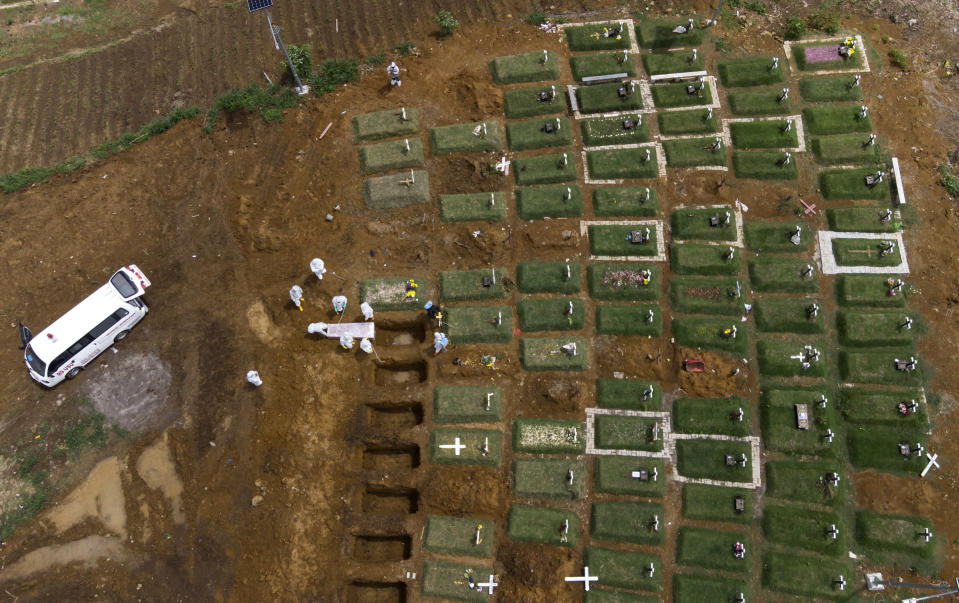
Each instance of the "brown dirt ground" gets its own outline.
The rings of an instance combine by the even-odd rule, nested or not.
[[[288,113],[284,124],[271,126],[252,116],[233,115],[210,136],[190,122],[113,159],[0,199],[0,251],[4,259],[0,314],[7,325],[22,317],[36,327],[59,316],[115,266],[136,261],[154,282],[146,297],[152,312],[118,352],[159,355],[173,371],[168,397],[180,416],[164,432],[182,488],[182,522],[171,494],[179,491],[165,466],[142,469],[141,452],[158,459],[155,431],[118,453],[125,538],[91,515],[61,532],[43,516],[25,525],[0,548],[0,566],[11,567],[39,548],[83,541],[86,557],[72,549],[53,549],[60,560],[103,558],[90,565],[72,563],[4,579],[2,588],[27,600],[129,599],[154,600],[353,600],[360,596],[351,581],[390,582],[419,567],[418,533],[427,512],[494,516],[498,519],[496,572],[527,577],[503,585],[503,601],[569,600],[571,591],[544,576],[575,570],[577,554],[537,545],[505,542],[509,457],[499,469],[443,467],[426,464],[428,431],[415,413],[383,417],[365,403],[420,404],[428,422],[433,382],[484,383],[493,378],[508,392],[506,415],[577,417],[592,402],[574,386],[549,389],[553,379],[519,370],[517,341],[505,346],[459,346],[435,360],[409,317],[382,313],[377,320],[406,323],[419,342],[377,350],[382,362],[305,335],[306,323],[332,317],[326,299],[341,292],[356,300],[358,281],[369,276],[404,275],[450,267],[513,266],[517,260],[579,258],[588,253],[585,240],[555,238],[565,223],[524,223],[512,217],[505,237],[495,232],[473,239],[467,225],[441,226],[431,205],[381,212],[363,208],[359,167],[349,120],[357,113],[406,105],[419,107],[426,127],[498,115],[501,105],[485,64],[490,57],[544,47],[566,53],[558,37],[517,23],[471,24],[451,40],[423,43],[421,56],[405,59],[404,87],[390,90],[381,77],[370,77]],[[925,481],[867,473],[854,476],[856,504],[932,517],[944,541],[959,539],[956,505],[959,439],[955,438],[957,375],[947,368],[957,353],[959,285],[951,246],[959,230],[957,210],[938,184],[935,167],[958,141],[945,139],[940,104],[955,104],[956,93],[936,72],[884,70],[862,78],[878,133],[890,138],[909,182],[915,225],[906,231],[916,306],[932,326],[920,345],[923,359],[937,367],[933,390],[946,393],[931,448],[941,454],[944,468]],[[644,339],[627,349],[614,338],[595,337],[593,366],[573,378],[582,393],[597,378],[619,370],[697,395],[755,391],[757,378],[748,370],[730,379],[728,359],[701,352],[715,372],[692,376],[677,368],[690,352],[668,343]],[[718,191],[716,174],[679,171],[657,185],[664,215],[678,203],[744,200],[752,218],[793,215],[794,205],[780,203],[790,194],[824,206],[808,177],[796,187],[731,181]],[[15,346],[6,346],[0,371],[6,439],[34,428],[61,393],[71,397],[103,368],[92,365],[80,379],[47,393],[30,384]],[[484,175],[480,162],[436,156],[428,161],[433,194],[511,188],[511,182]],[[412,534],[411,558],[387,563],[375,561],[377,548],[358,544],[354,536]],[[779,42],[754,28],[728,31],[734,53],[774,52]],[[901,25],[865,17],[848,22],[878,47],[883,34],[909,37]],[[286,294],[292,283],[305,283],[306,310],[296,313]],[[340,278],[313,279],[306,265],[316,255]],[[491,348],[503,354],[494,374],[478,365],[479,354]],[[255,366],[266,383],[259,389],[248,388],[242,374]],[[944,577],[959,572],[955,546],[948,546]],[[452,366],[452,354],[467,359],[467,366]],[[339,203],[332,224],[322,217]],[[704,47],[714,73],[716,53]],[[69,502],[66,490],[55,502]]]

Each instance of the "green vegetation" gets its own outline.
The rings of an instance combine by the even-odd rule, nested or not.
[[[926,405],[922,403],[922,392],[913,390],[891,392],[887,391],[864,390],[855,388],[849,388],[841,390],[838,406],[844,419],[853,424],[872,424],[900,426],[920,431],[925,431],[928,423],[928,415]],[[899,404],[911,400],[917,401],[916,410],[906,415],[900,411]]]
[[[654,571],[662,569],[659,556],[643,552],[627,552],[590,546],[584,550],[584,565],[590,567],[592,572],[602,576],[603,585],[649,591],[662,591],[662,571]],[[652,574],[642,570],[651,565],[655,568]]]
[[[738,542],[749,541],[749,534],[738,531],[726,531],[686,526],[680,528],[677,540],[677,563],[682,565],[736,572],[742,572],[749,571],[750,565],[747,558],[739,558],[733,555],[733,547]]]
[[[800,17],[792,17],[788,22],[784,34],[785,39],[794,41],[802,38],[807,33],[807,26],[805,21]]]
[[[686,243],[673,243],[671,247],[671,255],[670,262],[672,270],[678,274],[685,275],[724,275],[731,276],[741,273],[742,267],[738,253],[734,250],[734,256],[729,258],[729,249],[715,245]]]
[[[555,53],[548,51],[545,63],[543,62],[544,54],[540,51],[498,57],[492,60],[489,65],[494,81],[498,84],[510,84],[548,80],[555,80],[559,78],[560,74],[558,59]]]
[[[713,100],[710,86],[706,85],[692,93],[688,92],[690,87],[698,88],[698,83],[692,84],[680,82],[674,83],[652,84],[651,91],[655,106],[660,109],[664,108],[683,107],[712,104]]]
[[[827,404],[825,410],[816,403],[820,396],[828,394],[824,388],[775,388],[764,390],[760,407],[760,423],[762,428],[764,445],[767,449],[788,454],[805,455],[833,456],[839,446],[838,442],[830,443],[824,436],[826,430],[836,426],[832,405]],[[806,404],[810,429],[803,430],[798,428],[795,404]]]
[[[551,298],[539,300],[520,300],[517,305],[517,311],[520,327],[524,331],[562,331],[582,329],[585,323],[585,311],[583,302],[579,299]]]
[[[365,279],[360,283],[359,294],[360,300],[368,302],[377,311],[404,310],[421,310],[421,300],[427,298],[429,289],[427,280],[419,277],[407,278],[384,277]],[[414,296],[408,296],[409,283],[415,283],[418,287],[413,290]]]
[[[523,20],[532,25],[537,26],[541,25],[548,20],[548,16],[545,12],[540,9],[535,9],[532,13]]]
[[[942,179],[942,184],[951,197],[959,197],[959,179],[954,175],[946,164],[940,164],[938,167],[938,171]]]
[[[676,19],[646,20],[637,22],[635,26],[638,44],[643,48],[658,49],[667,49],[673,47],[690,47],[699,46],[702,42],[704,30],[698,26],[682,34],[678,34],[673,31],[677,26],[688,26],[689,18],[680,18]]]
[[[479,565],[473,562],[468,565],[426,559],[423,564],[422,579],[422,594],[429,597],[452,598],[469,601],[483,602],[489,599],[488,594],[463,586],[464,576],[471,574],[476,578],[481,578],[493,572],[492,565]]]
[[[629,144],[647,142],[651,140],[648,122],[644,119],[642,114],[637,113],[635,116],[598,118],[587,119],[580,122],[584,146],[598,146],[616,144]],[[624,124],[627,120],[630,126],[627,130]]]
[[[804,298],[800,299],[790,298],[769,298],[765,297],[756,301],[755,310],[756,328],[761,332],[774,333],[819,334],[825,332],[825,314],[820,310],[815,317],[810,317],[809,312],[810,306],[815,303],[821,307],[821,300]]]
[[[516,189],[516,203],[518,215],[523,219],[530,220],[546,218],[576,217],[583,215],[583,202],[579,186],[568,186],[525,187]]]
[[[568,118],[557,117],[544,120],[540,119],[517,122],[507,122],[506,127],[508,144],[511,151],[517,151],[537,149],[548,147],[560,147],[572,145],[572,132]]]
[[[754,502],[752,491],[742,488],[734,488],[688,483],[683,486],[682,503],[682,510],[684,517],[691,519],[726,522],[731,522],[748,524],[752,522],[754,512],[753,508]],[[743,512],[737,512],[735,508],[735,499],[738,495],[743,498],[744,508]]]
[[[565,153],[558,153],[518,159],[513,162],[515,180],[517,185],[547,184],[552,183],[570,182],[576,180],[578,176],[576,165],[575,153],[570,151]]]
[[[656,190],[650,187],[633,186],[621,187],[593,188],[593,210],[595,215],[599,217],[650,217],[658,215],[658,199]]]
[[[506,274],[503,269],[485,269],[483,270],[459,271],[443,271],[440,275],[440,298],[444,301],[460,301],[493,299],[507,297],[507,292],[502,281]],[[484,286],[484,278],[489,278],[496,282],[490,282],[490,286]]]
[[[880,148],[879,144],[869,145],[869,137],[864,134],[851,134],[812,138],[810,148],[821,163],[844,164],[854,163],[859,164],[877,164],[881,162]]]
[[[540,338],[523,338],[520,342],[520,348],[521,362],[524,368],[531,371],[566,370],[564,371],[585,370],[587,366],[587,346],[585,338],[578,336],[562,336],[564,337]],[[562,350],[562,346],[572,342],[576,347],[576,354],[572,355]]]
[[[439,195],[440,218],[444,222],[479,221],[496,222],[505,220],[507,216],[507,206],[506,195],[502,192],[493,192],[489,193],[451,194]]]
[[[374,208],[379,209],[404,207],[428,202],[430,197],[428,172],[424,170],[412,171],[408,173],[401,173],[364,179],[364,202],[368,208]]]
[[[748,402],[738,397],[704,399],[694,398],[682,398],[674,401],[673,410],[673,428],[675,433],[700,434],[716,434],[740,437],[750,436],[750,411]],[[738,412],[740,409],[744,412],[740,420]]]
[[[749,355],[749,340],[748,331],[738,328],[737,322],[729,319],[685,316],[678,316],[673,319],[673,335],[678,343],[689,347],[709,349],[745,357]]]
[[[676,441],[677,461],[677,469],[679,474],[692,478],[699,478],[748,483],[752,478],[752,463],[757,461],[751,458],[751,448],[749,442],[685,439]],[[737,460],[741,459],[743,454],[748,459],[744,468],[738,461],[733,465],[728,465],[726,461],[726,455],[731,455]]]
[[[802,99],[806,102],[860,101],[862,97],[862,86],[851,85],[855,82],[853,75],[845,75],[843,76],[821,77],[806,77],[800,81],[800,92]]]
[[[590,177],[594,179],[654,178],[659,174],[657,153],[653,147],[611,149],[587,151],[587,161]]]
[[[654,516],[659,516],[661,522],[665,522],[665,509],[661,504],[655,503],[602,501],[592,503],[591,534],[594,539],[624,542],[647,545],[661,545],[664,541],[665,530],[653,531]]]
[[[469,123],[430,128],[429,132],[431,152],[435,155],[447,154],[457,152],[501,151],[503,147],[502,136],[499,124],[493,120],[484,122]]]
[[[718,71],[722,84],[727,87],[745,87],[769,85],[784,82],[786,77],[781,66],[772,69],[773,57],[763,57],[761,58],[750,58],[723,62],[718,65]]]
[[[512,308],[508,306],[452,306],[445,309],[444,323],[443,327],[449,336],[450,341],[455,344],[464,343],[507,343],[512,339],[513,321]]]
[[[890,294],[892,285],[901,279],[897,276],[873,275],[838,275],[836,289],[839,304],[845,306],[903,307],[907,304],[907,289],[903,286],[894,296]]]
[[[694,314],[708,314],[738,317],[744,312],[743,304],[746,300],[742,296],[742,287],[739,280],[732,278],[710,278],[676,277],[670,283],[670,301],[674,312]],[[741,292],[737,297],[737,290]]]
[[[628,82],[622,84],[613,82],[608,83],[577,87],[575,91],[580,109],[582,113],[596,113],[616,111],[629,111],[643,109],[642,97],[639,91],[635,89],[635,83]],[[621,88],[625,96],[620,95]]]
[[[934,575],[939,571],[942,560],[938,559],[936,540],[935,536],[928,543],[922,535],[925,529],[935,534],[933,523],[926,518],[903,515],[880,514],[870,510],[856,510],[855,530],[857,543],[868,550],[871,558],[903,568],[914,567],[924,575]]]
[[[758,257],[749,260],[748,266],[752,287],[757,291],[773,293],[816,293],[819,289],[819,274],[814,265],[810,276],[802,276],[811,265],[805,258],[795,258]]]
[[[515,418],[513,425],[513,452],[569,454],[583,454],[585,450],[585,424],[581,421],[569,421],[549,419]]]
[[[835,462],[802,460],[804,461],[767,461],[766,466],[767,496],[791,502],[803,502],[821,504],[833,507],[842,506],[845,500],[846,490],[846,479],[840,474],[839,486],[829,486],[825,478],[827,473],[840,473],[840,466]]]
[[[703,208],[690,208],[684,207],[675,209],[671,216],[671,222],[674,238],[678,239],[724,241],[734,241],[737,236],[737,217],[731,206],[715,206]],[[719,220],[717,227],[712,225],[713,217]]]
[[[786,130],[788,123],[784,120],[764,120],[753,122],[733,122],[729,124],[733,147],[741,149],[765,149],[794,148],[799,146],[797,128]],[[782,154],[777,155],[781,158]]]
[[[587,278],[591,297],[597,300],[610,301],[650,301],[658,299],[661,287],[660,270],[656,265],[627,264],[589,264]],[[648,273],[648,279],[643,276]]]
[[[794,377],[798,376],[807,377],[825,377],[828,372],[829,356],[826,342],[817,338],[791,341],[760,340],[757,347],[758,351],[759,370],[763,377]],[[820,352],[819,361],[809,361],[809,369],[802,369],[802,360],[794,356],[804,355],[804,348],[807,344]]]
[[[662,601],[661,597],[652,595],[640,595],[618,590],[602,589],[594,588],[585,594],[584,599],[584,603],[659,603]]]
[[[910,357],[915,355],[915,351],[910,349],[900,349],[889,351],[843,351],[840,356],[840,373],[844,380],[859,383],[874,383],[889,386],[917,386],[922,384],[922,366],[920,362],[916,369],[911,371],[900,371],[895,368],[895,359],[907,361]]]
[[[855,596],[855,589],[838,590],[833,582],[839,575],[852,576],[853,569],[845,562],[826,559],[816,556],[776,553],[768,553],[764,559],[762,579],[764,586],[770,590],[819,599],[828,599],[838,601],[845,601]]]
[[[663,441],[659,431],[660,420],[653,417],[645,417],[606,415],[595,415],[595,444],[597,449],[614,450],[636,450],[652,452],[660,452],[663,448]]]
[[[449,11],[441,10],[433,16],[433,19],[440,28],[440,33],[442,37],[447,37],[452,35],[455,30],[459,28],[459,23]]]
[[[513,540],[520,541],[539,542],[548,544],[575,547],[578,541],[579,527],[578,515],[574,512],[558,509],[514,504],[511,508],[508,520],[507,535]],[[568,532],[558,529],[568,521]],[[488,598],[487,594],[484,599]]]
[[[662,312],[658,305],[602,305],[596,307],[596,329],[598,334],[617,335],[640,335],[650,337],[659,337],[662,332]],[[652,320],[648,319],[652,311]]]
[[[564,262],[538,262],[528,261],[517,263],[517,278],[519,291],[523,293],[556,293],[569,294],[579,292],[581,288],[581,265],[577,262],[568,263]],[[569,278],[566,270],[569,265]]]
[[[851,56],[845,57],[841,56],[838,50],[841,45],[835,42],[831,43],[814,42],[803,44],[794,44],[792,47],[792,52],[795,63],[798,69],[807,71],[854,69],[862,67],[862,48],[857,45],[855,49],[855,53]],[[835,49],[835,59],[825,61],[807,62],[805,52],[806,47],[821,47],[826,46]]]
[[[796,110],[790,97],[780,102],[781,94],[781,88],[770,88],[772,89],[750,90],[730,92],[727,97],[730,109],[733,114],[746,116],[765,115],[780,115],[791,114]]]
[[[660,134],[667,135],[698,134],[711,133],[719,131],[720,127],[719,119],[713,114],[707,110],[698,109],[691,111],[679,111],[659,113],[658,118]]]
[[[571,51],[586,51],[624,49],[630,48],[630,32],[622,23],[591,23],[587,25],[568,27],[563,30],[566,36]]]
[[[870,132],[874,129],[868,114],[863,118],[859,118],[861,105],[849,104],[842,105],[833,105],[809,107],[803,109],[803,123],[808,134],[817,135],[841,134],[859,132]]]
[[[584,461],[572,459],[516,459],[513,463],[513,492],[517,497],[575,499],[582,498],[584,494],[586,474]],[[573,483],[569,484],[567,478],[569,470],[573,472]]]
[[[641,230],[645,233],[646,225],[590,225],[588,229],[591,254],[604,256],[653,256],[657,254],[657,230],[649,227],[649,239],[644,243],[633,243],[625,237],[636,230]]]
[[[697,138],[693,139],[676,139],[662,141],[668,167],[723,166],[727,165],[726,152],[725,146],[721,142],[717,149],[714,138]]]
[[[928,462],[926,458],[915,453],[917,444],[921,444],[925,449],[928,439],[927,435],[908,426],[869,425],[850,429],[847,434],[847,444],[850,462],[857,470],[874,469],[903,476],[914,476],[919,474]],[[910,450],[909,456],[904,456],[900,451],[900,444],[905,444]]]
[[[491,520],[480,520],[445,516],[429,515],[426,522],[423,541],[423,548],[431,552],[443,554],[486,558],[491,556],[496,524]],[[479,526],[483,526],[480,530],[481,538],[479,544],[476,543],[475,534]]]
[[[310,44],[304,45],[289,45],[287,49],[290,61],[293,65],[298,75],[302,74],[302,77],[307,77],[312,74],[313,68]],[[281,79],[288,85],[294,82],[293,74],[290,70],[289,64],[285,60],[280,62],[280,68],[283,72]]]
[[[651,76],[658,75],[699,71],[705,71],[704,59],[696,53],[695,58],[693,52],[689,50],[680,50],[678,51],[646,53],[642,54],[643,63],[647,73]]]
[[[604,493],[659,498],[664,497],[666,485],[665,461],[661,459],[601,455],[596,457],[596,461],[594,477],[594,487],[596,491]],[[632,476],[632,472],[646,470],[648,478],[646,482]]]
[[[838,200],[850,200],[867,199],[881,201],[889,201],[890,197],[889,177],[885,177],[883,181],[870,186],[866,184],[866,176],[875,174],[877,170],[873,168],[864,168],[860,169],[847,169],[819,172],[819,185],[823,196],[827,201]]]
[[[562,88],[536,86],[509,90],[504,92],[506,117],[510,119],[556,114],[564,114],[568,111],[566,97]],[[540,95],[545,92],[547,100],[541,100]],[[551,95],[554,88],[556,92],[555,96]]]
[[[406,120],[402,119],[402,108],[381,111],[354,116],[352,122],[355,139],[359,141],[365,141],[396,136],[416,134],[419,130],[419,110],[415,108],[405,108]]]
[[[586,77],[623,73],[631,77],[636,75],[636,67],[634,59],[626,52],[624,61],[624,51],[614,53],[599,53],[574,56],[570,58],[571,71],[575,80],[581,81]]]
[[[359,77],[359,62],[354,59],[327,59],[322,64],[320,70],[316,71],[309,75],[308,82],[314,95],[319,96],[330,93],[342,86],[355,80]],[[289,88],[289,92],[295,92]]]
[[[738,178],[750,178],[764,180],[794,180],[798,179],[797,161],[791,159],[787,164],[785,153],[780,151],[765,152],[761,151],[734,151],[733,156],[733,162],[735,173]]]
[[[892,252],[881,255],[881,246],[884,241],[873,239],[843,238],[837,237],[832,239],[832,250],[837,264],[841,266],[883,266],[887,267],[900,265],[902,260],[898,244]]]
[[[662,389],[658,383],[650,381],[633,379],[604,378],[597,380],[597,402],[600,407],[607,408],[615,408],[646,411],[656,411],[662,408]],[[648,392],[651,387],[652,393],[647,393],[644,401],[644,392]]]
[[[458,427],[434,429],[430,433],[430,462],[436,464],[465,465],[497,466],[501,463],[502,447],[502,432],[497,430],[465,429]],[[454,444],[456,437],[464,447],[457,456],[453,449],[438,448],[442,445],[449,445]]]
[[[673,574],[673,597],[676,603],[700,603],[706,601],[732,601],[741,593],[750,593],[750,586],[747,581],[715,576],[695,575]]]
[[[500,420],[502,415],[503,397],[501,388],[496,386],[447,385],[434,388],[433,404],[433,421],[437,423],[452,423],[495,422]],[[489,410],[484,409],[489,399]],[[488,398],[488,394],[494,394]]]
[[[899,49],[894,48],[889,51],[888,55],[890,58],[892,63],[897,66],[903,71],[908,71],[908,58],[906,54]]]
[[[361,168],[364,174],[410,167],[424,167],[423,145],[419,138],[397,140],[362,146],[358,148],[359,157]]]
[[[814,235],[804,224],[798,221],[791,221],[787,222],[747,222],[744,226],[745,245],[751,250],[765,252],[806,252],[810,249]],[[800,227],[800,244],[796,245],[791,241],[791,237],[797,227]]]
[[[840,14],[838,11],[838,7],[834,2],[831,1],[822,3],[819,8],[807,17],[807,22],[810,28],[822,31],[828,34],[835,34],[839,32],[840,28]]]

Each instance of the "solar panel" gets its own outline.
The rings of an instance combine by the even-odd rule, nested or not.
[[[247,0],[249,11],[252,12],[263,9],[268,8],[273,4],[272,0]]]

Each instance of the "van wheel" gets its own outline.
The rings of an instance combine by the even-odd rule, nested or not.
[[[68,372],[65,377],[66,379],[71,380],[77,376],[80,373],[81,369],[80,367],[75,367]]]
[[[126,338],[130,331],[128,330],[124,330],[118,333],[117,333],[115,337],[114,342],[118,342],[121,341]]]

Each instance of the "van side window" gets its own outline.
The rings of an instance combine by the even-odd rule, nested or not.
[[[48,375],[52,375],[57,372],[61,366],[75,356],[94,340],[89,333],[81,338],[51,362],[48,369]]]
[[[130,313],[125,309],[121,308],[119,309],[96,326],[88,333],[94,339],[99,337],[111,328],[121,319]]]

